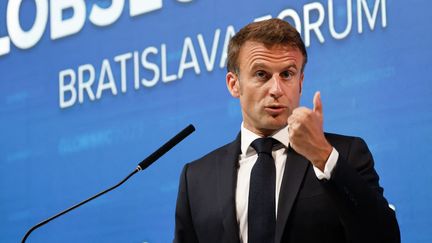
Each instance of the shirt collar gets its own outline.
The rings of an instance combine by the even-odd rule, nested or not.
[[[251,143],[256,139],[261,137],[244,127],[244,123],[242,123],[241,128],[241,149],[242,155],[246,156],[252,152],[256,152],[255,151],[254,149],[250,147]],[[288,148],[289,142],[289,135],[287,126],[285,126],[271,135],[270,137],[272,137],[278,141],[286,148]]]

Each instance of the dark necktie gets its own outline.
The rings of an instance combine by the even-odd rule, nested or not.
[[[275,227],[276,223],[275,200],[275,194],[276,172],[274,160],[272,156],[272,148],[277,142],[275,139],[267,137],[268,138],[257,138],[251,145],[256,151],[258,155],[258,159],[252,169],[250,179],[248,210],[248,243],[269,243],[274,242]]]

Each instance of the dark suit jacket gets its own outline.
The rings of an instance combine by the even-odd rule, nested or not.
[[[309,161],[297,153],[292,148],[288,149],[286,164],[279,196],[275,243],[290,242],[298,243],[317,242],[322,243],[355,242],[364,243],[383,242],[387,243],[400,242],[400,234],[394,211],[388,207],[388,203],[383,196],[383,189],[378,185],[379,178],[374,168],[373,158],[365,142],[360,138],[350,137],[333,134],[326,134],[326,139],[339,151],[339,158],[330,180],[318,180]],[[235,194],[237,177],[238,159],[240,152],[240,135],[234,141],[224,146],[191,163],[185,165],[181,175],[176,211],[175,243],[239,243],[239,229],[236,217]]]

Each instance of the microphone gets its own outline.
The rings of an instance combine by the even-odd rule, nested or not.
[[[61,216],[102,195],[120,186],[136,173],[140,171],[145,169],[167,152],[188,136],[195,131],[194,125],[190,124],[158,149],[142,161],[139,164],[134,171],[121,181],[115,185],[77,204],[49,218],[35,225],[27,231],[21,242],[24,243],[30,234],[36,229],[46,224],[56,218]]]

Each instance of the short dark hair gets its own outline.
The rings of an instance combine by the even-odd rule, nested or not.
[[[237,73],[239,70],[239,66],[238,59],[241,47],[248,41],[253,41],[262,43],[266,46],[271,47],[275,45],[281,45],[285,46],[287,45],[298,48],[301,52],[303,54],[304,60],[301,70],[303,73],[307,60],[307,54],[305,45],[300,35],[296,29],[287,22],[280,19],[273,18],[273,19],[250,23],[241,29],[232,37],[229,43],[227,57],[227,71]]]

